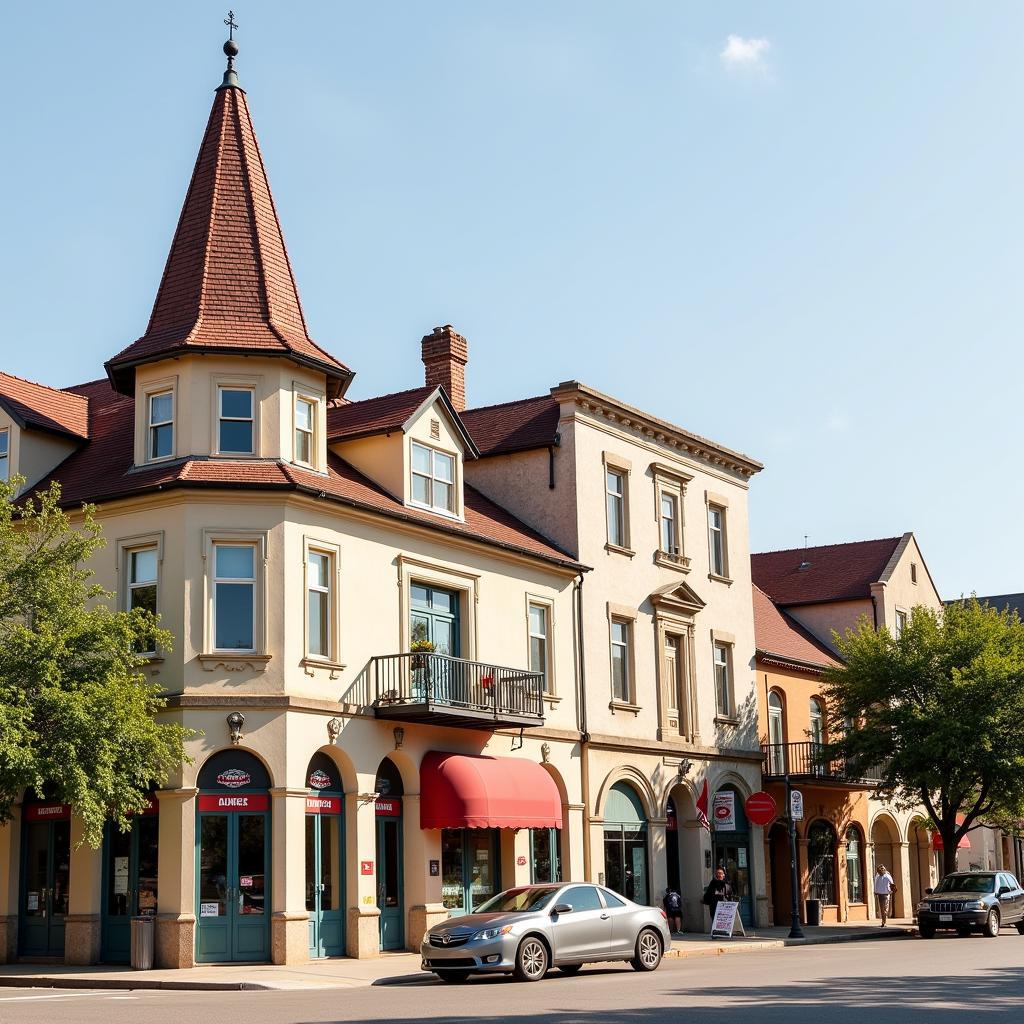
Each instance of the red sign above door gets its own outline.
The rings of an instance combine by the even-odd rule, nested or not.
[[[341,798],[334,796],[330,797],[316,796],[306,796],[306,812],[316,814],[341,814]]]
[[[31,822],[55,820],[68,820],[71,815],[71,809],[69,805],[63,804],[51,803],[47,804],[29,804],[25,805],[23,817],[25,821]]]
[[[198,797],[199,812],[218,812],[222,813],[241,812],[254,812],[265,811],[269,809],[269,796],[265,794],[203,794]]]
[[[401,815],[401,802],[400,798],[381,797],[377,799],[375,804],[376,816],[382,816],[397,817]]]
[[[768,792],[760,791],[754,793],[745,800],[744,808],[747,818],[756,825],[763,826],[770,824],[777,817],[777,806],[773,797]]]

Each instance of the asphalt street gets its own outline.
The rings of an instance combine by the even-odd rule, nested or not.
[[[627,967],[587,968],[573,979],[554,973],[538,984],[519,984],[503,979],[481,979],[457,987],[434,982],[325,991],[257,992],[76,992],[56,990],[0,990],[0,1022],[30,1022],[182,1024],[230,1021],[276,1022],[378,1022],[417,1024],[421,1021],[469,1022],[514,1020],[519,1024],[680,1024],[730,1024],[749,1021],[770,1024],[956,1024],[1020,1020],[1024,1003],[1024,937],[1007,931],[998,939],[942,937],[929,941],[914,939],[810,947],[665,961],[654,975],[640,975]]]

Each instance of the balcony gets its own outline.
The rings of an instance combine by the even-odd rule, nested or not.
[[[852,771],[850,765],[842,758],[828,758],[828,745],[811,741],[788,743],[762,744],[763,774],[766,779],[783,779],[789,770],[790,778],[795,781],[870,788],[881,780],[881,771],[877,768],[870,768],[859,774]]]
[[[373,657],[372,662],[375,716],[382,719],[476,729],[517,728],[543,725],[544,719],[543,676],[538,673],[474,662],[436,653],[407,653]]]

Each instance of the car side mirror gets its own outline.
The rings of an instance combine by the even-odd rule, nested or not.
[[[997,895],[1001,896],[1014,891],[1008,886],[1004,885],[999,888]]]
[[[573,905],[566,903],[561,903],[554,906],[552,911],[552,915],[556,916],[561,914],[570,913],[573,911]]]
[[[931,887],[929,887],[925,889],[925,894],[928,895],[932,894],[935,890]]]

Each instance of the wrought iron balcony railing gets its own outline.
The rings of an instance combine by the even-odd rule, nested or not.
[[[828,744],[812,741],[762,744],[763,775],[768,778],[782,778],[788,773],[792,779],[819,779],[823,781],[865,785],[872,785],[881,780],[881,770],[875,767],[857,772],[846,760],[829,756]]]
[[[374,683],[374,708],[376,717],[483,729],[542,725],[544,718],[544,676],[538,673],[476,662],[437,653],[406,653],[373,657],[372,664]]]

